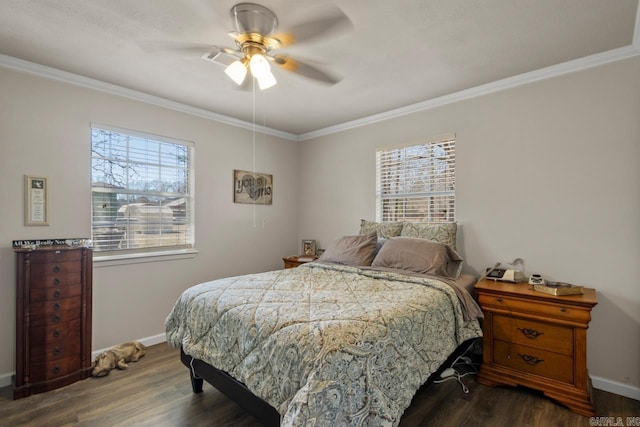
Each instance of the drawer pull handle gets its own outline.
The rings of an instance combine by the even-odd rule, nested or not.
[[[55,290],[55,293],[54,291],[53,295],[55,298],[59,298],[61,296],[61,292],[59,290]]]
[[[57,314],[53,317],[53,321],[57,323],[61,321],[61,316]]]
[[[53,354],[56,356],[60,354],[61,352],[60,348],[56,346],[53,351]]]
[[[559,309],[561,310],[560,311],[564,313],[565,311],[566,313],[567,309],[563,307]]]
[[[59,278],[55,278],[53,282],[54,285],[56,286],[60,284],[60,280]]]
[[[499,297],[497,298],[496,299],[497,302],[501,302],[504,300],[500,297]]]
[[[59,273],[61,270],[59,266],[57,264],[55,267],[54,265],[53,272],[55,273]]]
[[[520,354],[518,352],[518,356],[522,358],[524,362],[530,365],[534,366],[544,361],[544,360],[532,355]]]
[[[60,304],[58,303],[54,303],[53,308],[56,312],[57,311],[60,309]]]
[[[521,331],[524,336],[530,339],[535,339],[539,336],[545,334],[542,332],[538,331],[534,329],[526,328],[516,328]]]
[[[56,329],[55,329],[53,333],[53,336],[56,338],[60,336],[60,331]]]
[[[56,365],[56,367],[55,365],[52,371],[53,371],[53,374],[58,374],[60,371],[60,367]]]

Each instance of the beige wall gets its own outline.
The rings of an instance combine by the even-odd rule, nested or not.
[[[606,382],[640,397],[640,276],[640,57],[635,58],[384,121],[299,143],[300,185],[298,238],[318,238],[320,248],[344,234],[358,233],[359,218],[375,219],[375,148],[391,144],[420,142],[424,138],[450,132],[456,132],[457,217],[460,225],[458,246],[471,271],[477,272],[497,261],[510,261],[517,257],[524,257],[526,273],[540,273],[551,279],[580,283],[597,289],[599,303],[594,311],[588,335],[588,365],[596,385]]]
[[[105,94],[0,68],[0,322],[0,340],[9,344],[0,350],[0,382],[14,370],[15,290],[14,256],[9,245],[15,239],[87,236],[90,232],[89,127],[92,121],[196,142],[196,242],[199,254],[193,258],[140,264],[109,266],[97,264],[94,273],[94,351],[129,339],[149,337],[164,332],[163,321],[179,293],[188,286],[217,277],[281,268],[280,256],[296,252],[301,238],[319,240],[320,248],[341,235],[357,233],[359,218],[374,219],[374,149],[389,144],[419,142],[426,137],[454,131],[457,136],[457,208],[460,231],[458,246],[467,263],[467,270],[476,272],[498,260],[525,259],[527,273],[540,273],[550,278],[575,282],[597,289],[599,300],[589,332],[588,363],[593,377],[638,394],[640,386],[640,288],[636,279],[640,274],[640,167],[640,57],[298,143],[269,136],[257,139],[256,170],[274,174],[274,206],[257,208],[231,203],[232,169],[252,169],[251,132],[242,129]],[[51,226],[23,227],[23,174],[40,174],[50,177]]]
[[[253,145],[250,131],[119,97],[0,68],[0,341],[8,344],[0,348],[0,380],[6,380],[14,369],[15,315],[15,258],[10,246],[13,239],[76,237],[90,236],[90,122],[96,122],[195,142],[196,194],[196,246],[199,253],[193,258],[129,265],[104,266],[98,263],[94,264],[93,335],[93,350],[105,348],[127,340],[149,337],[164,333],[164,320],[181,291],[193,284],[219,277],[282,268],[281,257],[296,252],[298,245],[296,232],[297,210],[297,147],[295,142],[260,134],[256,139],[256,171],[274,174],[273,206],[256,207],[232,203],[233,169],[253,170]],[[50,227],[24,227],[23,222],[23,174],[45,175],[50,179]]]

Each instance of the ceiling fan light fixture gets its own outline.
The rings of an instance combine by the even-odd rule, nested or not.
[[[249,67],[253,76],[257,79],[260,89],[263,90],[274,86],[277,82],[273,74],[272,74],[270,66],[266,58],[261,54],[253,54],[249,62]]]
[[[246,63],[240,60],[236,60],[225,69],[225,73],[238,85],[242,85],[247,73],[247,68]]]
[[[263,55],[259,54],[253,54],[249,62],[249,67],[253,76],[257,78],[261,77],[267,73],[270,73],[270,66],[266,59]]]
[[[271,71],[268,71],[261,76],[255,78],[258,80],[258,84],[261,90],[264,90],[269,88],[273,86],[277,83],[277,81]]]

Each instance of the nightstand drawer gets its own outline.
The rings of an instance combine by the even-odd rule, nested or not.
[[[565,305],[555,297],[554,302],[548,301],[534,301],[530,299],[522,299],[513,297],[485,294],[479,294],[478,300],[480,305],[485,309],[496,309],[502,311],[509,312],[526,313],[537,316],[552,319],[556,319],[587,324],[590,320],[590,310],[582,310],[574,307],[569,300]]]
[[[519,371],[526,372],[568,383],[573,383],[573,370],[574,366],[572,357],[530,347],[516,344],[499,340],[494,340],[494,363],[508,367]]]
[[[292,268],[296,268],[303,264],[317,260],[318,258],[317,256],[313,256],[313,257],[301,255],[302,256],[290,256],[282,259],[284,263],[284,269]]]
[[[497,340],[510,341],[516,343],[571,356],[573,355],[573,329],[571,328],[553,325],[542,322],[531,321],[514,317],[499,315],[495,314],[493,318],[493,335]]]

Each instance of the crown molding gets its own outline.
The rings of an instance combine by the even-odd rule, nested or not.
[[[581,58],[486,84],[407,106],[335,125],[298,135],[298,140],[302,141],[332,134],[394,118],[446,105],[460,101],[512,88],[526,84],[575,72],[640,55],[640,2],[637,7],[634,31],[631,45]]]
[[[263,126],[156,96],[49,67],[5,55],[0,54],[0,66],[33,75],[132,99],[138,101],[234,126],[293,141],[304,141],[352,129],[430,109],[524,85],[626,59],[640,55],[640,3],[637,10],[632,44],[627,46],[596,54],[489,83],[388,111],[298,135]]]
[[[639,32],[638,27],[640,20],[640,12],[639,12],[636,25],[634,44],[555,65],[514,76],[435,98],[351,121],[298,135],[298,140],[303,141],[340,132],[394,118],[439,107],[461,101],[513,88],[534,82],[548,79],[640,55],[640,43],[636,44]]]
[[[40,77],[123,97],[180,112],[233,126],[274,136],[293,141],[298,141],[297,135],[256,124],[181,103],[101,81],[54,68],[34,63],[9,56],[0,54],[0,67],[11,69]]]

